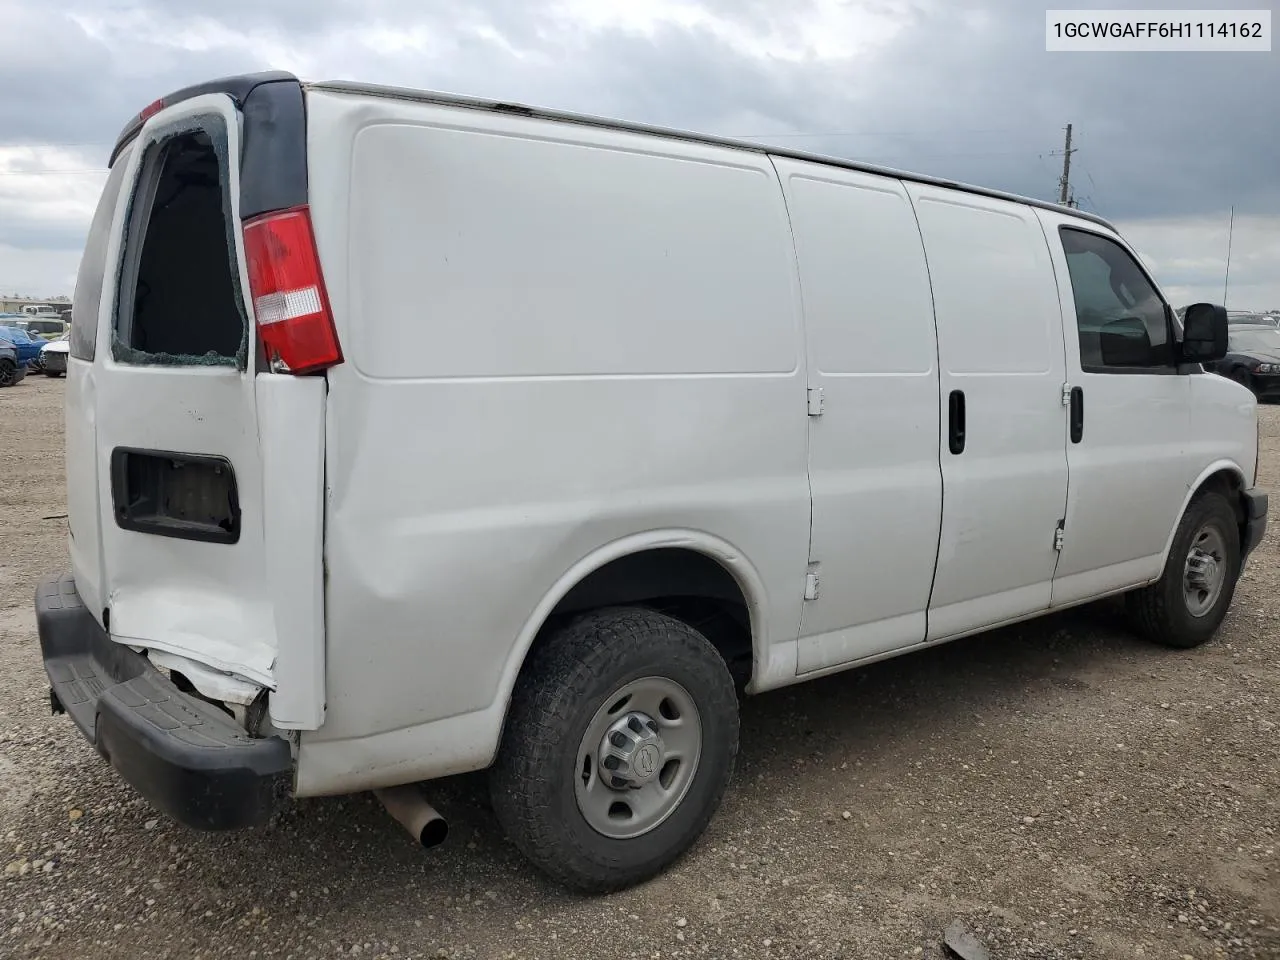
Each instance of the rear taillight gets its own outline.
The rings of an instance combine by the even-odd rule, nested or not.
[[[259,335],[272,366],[298,374],[318,371],[342,362],[342,355],[323,281],[308,208],[304,206],[263,215],[245,222],[243,232],[250,286]]]

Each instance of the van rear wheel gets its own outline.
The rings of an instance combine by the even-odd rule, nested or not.
[[[732,775],[738,744],[738,700],[733,680],[720,654],[700,633],[679,620],[642,608],[617,608],[588,613],[563,627],[533,654],[514,693],[498,758],[490,774],[494,813],[511,840],[532,863],[563,885],[589,894],[623,889],[653,877],[685,853],[701,836],[720,803]]]
[[[1167,646],[1186,649],[1201,645],[1212,637],[1222,622],[1231,603],[1241,566],[1239,534],[1235,513],[1227,500],[1219,493],[1203,493],[1191,502],[1176,531],[1163,574],[1156,583],[1130,593],[1125,599],[1139,632],[1149,639]]]

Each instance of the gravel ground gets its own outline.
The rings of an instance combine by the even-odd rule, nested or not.
[[[662,957],[941,957],[941,933],[954,918],[964,920],[998,960],[1005,958],[1280,958],[1280,745],[1280,652],[1277,535],[1271,532],[1251,562],[1219,638],[1197,652],[1171,652],[1144,645],[1125,631],[1113,605],[1097,605],[747,701],[737,782],[705,840],[669,873],[644,887],[600,900],[569,896],[535,876],[501,838],[487,809],[479,777],[442,783],[432,792],[454,828],[444,848],[421,852],[369,795],[299,802],[276,823],[255,833],[208,835],[186,831],[151,811],[92,752],[65,717],[50,716],[30,603],[36,581],[67,564],[63,512],[61,404],[65,381],[36,377],[0,394],[0,929],[0,957],[78,958],[311,957],[649,958]],[[1262,410],[1263,485],[1280,481],[1280,407]]]

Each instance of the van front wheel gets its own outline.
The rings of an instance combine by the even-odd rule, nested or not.
[[[1223,620],[1232,600],[1241,565],[1239,531],[1235,514],[1227,500],[1218,493],[1205,493],[1193,500],[1178,526],[1162,576],[1156,583],[1131,593],[1127,597],[1129,609],[1140,632],[1149,639],[1167,646],[1186,649],[1201,645],[1213,636]]]
[[[655,876],[686,852],[705,831],[731,779],[738,746],[738,705],[734,682],[720,654],[699,632],[678,620],[645,608],[616,608],[589,613],[563,627],[534,652],[514,692],[501,747],[491,774],[492,805],[500,824],[523,855],[561,884],[586,893],[603,893],[628,887]]]

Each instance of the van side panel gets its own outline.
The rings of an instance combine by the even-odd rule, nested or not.
[[[1048,609],[1056,560],[1054,530],[1064,515],[1067,485],[1066,410],[1061,399],[1066,370],[1060,308],[1046,240],[1033,210],[1025,205],[915,184],[907,185],[917,211],[929,265],[939,337],[944,499],[939,554],[929,613],[929,639],[943,639]],[[953,451],[951,427],[963,419],[964,445]]]
[[[119,244],[117,224],[128,208],[128,191],[124,187],[126,170],[130,169],[134,151],[129,147],[116,158],[94,214],[79,267],[74,294],[75,312],[79,318],[70,335],[64,408],[65,434],[65,467],[68,507],[69,549],[72,571],[84,605],[100,623],[105,604],[103,583],[96,457],[96,339],[100,326],[109,327],[112,321],[115,283],[107,278],[118,257]]]
[[[484,767],[495,750],[509,688],[544,600],[566,573],[623,537],[672,530],[669,544],[723,541],[758,573],[764,596],[754,597],[761,643],[795,646],[809,533],[804,372],[792,250],[781,191],[768,157],[515,116],[312,91],[307,98],[313,223],[347,363],[329,371],[326,528],[328,697],[325,726],[300,740],[299,790],[321,794]]]
[[[820,578],[819,597],[805,605],[798,656],[799,672],[808,673],[924,641],[943,499],[940,469],[937,343],[928,273],[917,221],[905,189],[898,180],[776,157],[790,212],[801,281],[811,385],[822,391],[823,411],[809,420],[813,524],[811,556]]]

